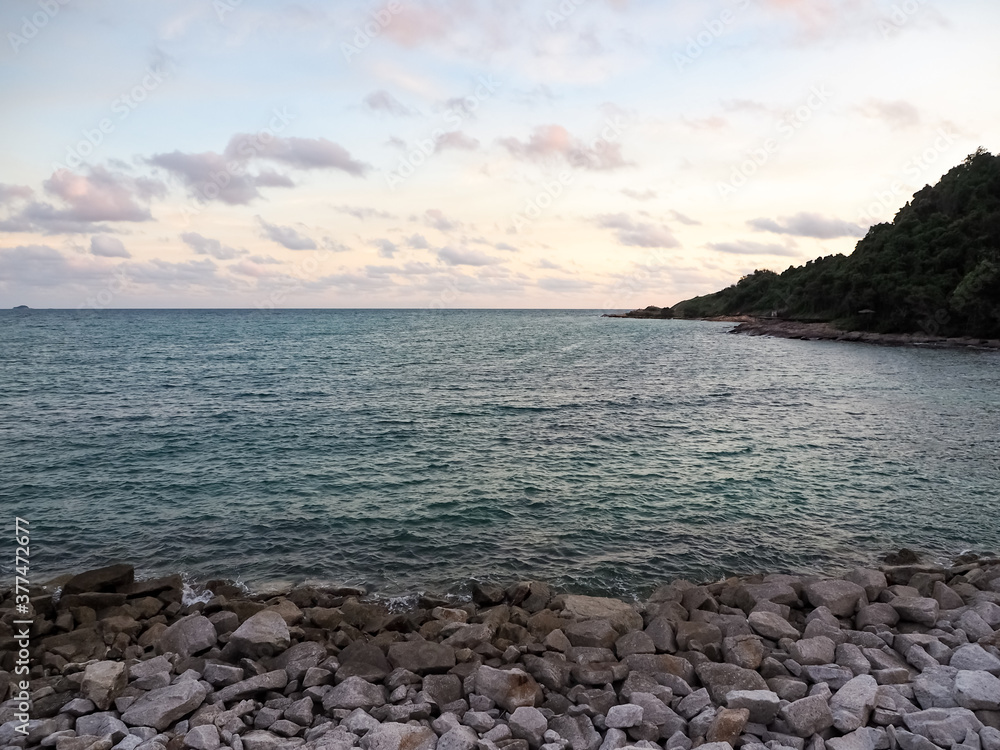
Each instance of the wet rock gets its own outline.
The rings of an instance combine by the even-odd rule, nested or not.
[[[115,699],[120,695],[127,685],[127,676],[125,664],[121,662],[109,661],[100,661],[86,666],[81,686],[81,692],[83,696],[93,702],[98,709],[105,711],[111,707]]]
[[[126,564],[119,564],[84,572],[74,576],[65,583],[62,590],[63,596],[94,592],[114,591],[120,587],[128,586],[134,582],[134,567]]]

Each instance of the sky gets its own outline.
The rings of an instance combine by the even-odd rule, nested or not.
[[[111,308],[569,308],[615,310],[668,304],[723,288],[759,267],[780,271],[830,253],[850,253],[872,224],[889,220],[911,197],[979,147],[998,152],[1000,4],[991,0],[415,0],[321,2],[269,0],[3,0],[0,14],[0,307]]]

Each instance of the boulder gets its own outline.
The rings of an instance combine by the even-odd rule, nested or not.
[[[606,725],[610,728],[625,729],[638,726],[643,722],[643,707],[633,704],[619,704],[611,707],[606,716]]]
[[[217,631],[209,619],[199,614],[192,614],[177,621],[168,627],[162,634],[157,645],[157,650],[161,653],[174,653],[184,657],[200,653],[216,645],[217,639]]]
[[[544,715],[537,708],[526,706],[520,706],[511,714],[508,724],[513,737],[517,739],[522,739],[528,742],[529,747],[535,750],[543,744],[545,732],[548,728],[548,722]]]
[[[361,747],[367,750],[435,750],[438,740],[434,732],[428,727],[391,722],[380,725],[366,734],[361,740]]]
[[[786,620],[776,613],[758,610],[751,613],[748,618],[749,626],[759,635],[767,639],[777,641],[783,638],[798,639],[800,635],[799,631]]]
[[[138,727],[150,727],[162,731],[194,711],[203,703],[208,690],[200,683],[194,680],[185,680],[175,684],[148,692],[138,698],[122,715],[122,721],[129,726]]]
[[[876,679],[868,675],[862,675],[853,678],[837,691],[830,701],[830,707],[833,718],[833,726],[839,731],[846,734],[854,731],[866,725],[875,706],[878,687]]]
[[[542,698],[541,688],[534,678],[520,669],[502,670],[483,665],[478,668],[474,674],[475,692],[491,699],[505,710],[511,713],[521,706],[529,707],[541,702]]]
[[[937,621],[940,609],[938,601],[932,598],[916,597],[898,597],[889,602],[899,615],[901,620],[912,622],[932,627]]]
[[[230,635],[229,646],[240,655],[253,659],[272,657],[287,649],[290,644],[290,636],[287,624],[279,613],[269,610],[263,610],[247,619],[237,630]]]
[[[971,671],[984,671],[1000,677],[1000,659],[987,651],[979,644],[971,644],[961,646],[955,650],[948,665],[958,670]]]
[[[570,716],[565,714],[553,718],[549,723],[550,728],[567,741],[572,750],[598,750],[602,741],[600,734],[596,731],[590,718],[585,715]]]
[[[765,725],[771,724],[778,712],[781,702],[777,694],[769,690],[735,690],[728,693],[725,698],[725,703],[728,708],[735,709],[747,709],[749,713],[749,722]]]
[[[338,685],[330,690],[323,699],[323,707],[327,712],[337,709],[369,709],[386,704],[386,696],[383,688],[368,682],[360,677],[349,677]]]
[[[130,565],[120,564],[84,572],[74,576],[63,585],[62,596],[67,596],[91,592],[104,592],[113,591],[119,587],[127,586],[134,582],[134,567]]]
[[[822,580],[807,584],[804,588],[804,593],[810,604],[814,607],[827,607],[832,614],[838,617],[848,617],[853,616],[859,605],[867,602],[864,588],[856,583],[844,580]]]
[[[562,610],[562,614],[575,620],[582,620],[605,619],[621,634],[635,630],[641,630],[643,626],[641,615],[632,607],[621,600],[606,598],[577,595],[561,595],[553,600],[551,608],[555,610]]]
[[[101,661],[87,665],[80,689],[84,698],[89,699],[100,711],[107,711],[127,686],[128,678],[125,664],[121,662],[109,661]]]
[[[710,694],[715,704],[722,704],[729,693],[733,691],[750,690],[767,690],[767,684],[764,679],[759,673],[730,664],[721,664],[706,662],[696,668],[697,675]]]
[[[415,640],[394,643],[389,646],[388,659],[393,668],[403,668],[420,675],[446,672],[456,665],[455,649],[451,646],[431,641]]]
[[[572,622],[565,627],[564,632],[573,647],[586,647],[613,648],[620,635],[608,619],[594,619],[577,622]]]
[[[806,697],[788,704],[781,709],[779,714],[793,734],[798,737],[807,738],[819,733],[833,726],[833,717],[827,699],[822,695],[815,695]]]
[[[219,732],[215,725],[211,724],[205,724],[190,729],[184,737],[184,742],[185,746],[194,750],[218,750],[221,745]]]
[[[956,676],[954,684],[956,701],[961,707],[975,711],[979,710],[996,711],[1000,710],[1000,679],[986,671],[959,671]]]

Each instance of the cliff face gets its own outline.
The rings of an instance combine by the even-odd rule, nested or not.
[[[717,293],[684,301],[672,307],[674,316],[689,318],[747,315],[833,323],[839,329],[883,332],[995,338],[1000,336],[1000,157],[980,150],[943,176],[937,185],[924,187],[897,214],[892,223],[873,225],[850,256],[834,255],[823,257],[779,273],[761,269]]]

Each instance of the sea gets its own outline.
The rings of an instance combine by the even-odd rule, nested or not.
[[[0,312],[0,494],[8,537],[4,573],[12,577],[15,516],[31,523],[31,574],[35,581],[117,562],[131,562],[143,578],[179,572],[195,583],[224,577],[261,590],[289,584],[362,585],[380,597],[467,593],[473,581],[543,580],[562,590],[630,598],[678,577],[699,582],[758,572],[829,573],[878,562],[883,554],[905,546],[942,563],[965,551],[1000,552],[1000,353],[987,351],[899,348],[730,335],[730,323],[611,319],[589,310],[142,310],[66,311],[24,310]]]

